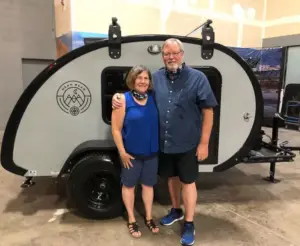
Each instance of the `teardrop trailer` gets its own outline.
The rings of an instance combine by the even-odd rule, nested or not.
[[[114,93],[126,90],[125,79],[129,69],[137,64],[144,64],[154,71],[162,67],[161,55],[161,45],[167,38],[176,37],[183,42],[185,49],[185,62],[196,69],[200,70],[206,74],[219,104],[214,113],[214,123],[209,148],[209,157],[199,164],[199,172],[219,172],[227,170],[240,163],[270,163],[270,176],[266,179],[275,183],[275,162],[291,162],[295,156],[290,147],[277,144],[278,126],[278,117],[274,117],[272,140],[269,144],[262,139],[264,133],[261,129],[263,117],[263,99],[261,89],[257,79],[249,66],[231,49],[214,42],[214,31],[209,20],[202,27],[202,39],[176,35],[141,35],[121,36],[121,28],[114,17],[109,29],[109,37],[79,48],[68,53],[54,62],[42,71],[25,90],[17,102],[7,123],[2,142],[1,163],[4,169],[16,175],[24,176],[25,180],[21,187],[26,188],[34,184],[34,177],[50,176],[59,179],[67,176],[67,187],[69,198],[74,204],[81,215],[95,219],[113,218],[120,215],[123,209],[120,180],[120,164],[117,150],[112,137],[110,125],[111,110],[111,100]]]

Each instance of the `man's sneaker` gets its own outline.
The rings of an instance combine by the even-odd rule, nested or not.
[[[195,241],[195,229],[193,224],[185,223],[184,224],[181,239],[181,241],[180,241],[182,245],[193,245]]]
[[[169,214],[162,218],[160,222],[161,224],[166,226],[169,225],[173,224],[175,222],[183,219],[184,217],[183,211],[181,209],[177,210],[173,208],[172,208],[169,213]]]

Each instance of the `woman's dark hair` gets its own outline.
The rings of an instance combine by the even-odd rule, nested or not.
[[[138,77],[138,75],[145,71],[148,73],[149,79],[149,86],[148,90],[151,90],[153,88],[152,77],[150,70],[145,66],[143,65],[136,65],[138,66],[134,66],[129,72],[126,79],[126,84],[129,89],[132,90],[134,89],[134,85],[137,77]]]

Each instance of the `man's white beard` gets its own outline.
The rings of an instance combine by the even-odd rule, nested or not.
[[[168,64],[168,66],[167,66],[170,71],[177,71],[177,70],[179,67],[179,65],[177,64]]]

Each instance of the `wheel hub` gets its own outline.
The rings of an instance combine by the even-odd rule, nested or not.
[[[114,183],[114,180],[110,177],[106,177],[100,174],[94,174],[93,176],[89,178],[85,187],[85,192],[88,205],[92,207],[97,209],[106,208],[108,207],[114,202],[116,193],[116,187]]]

